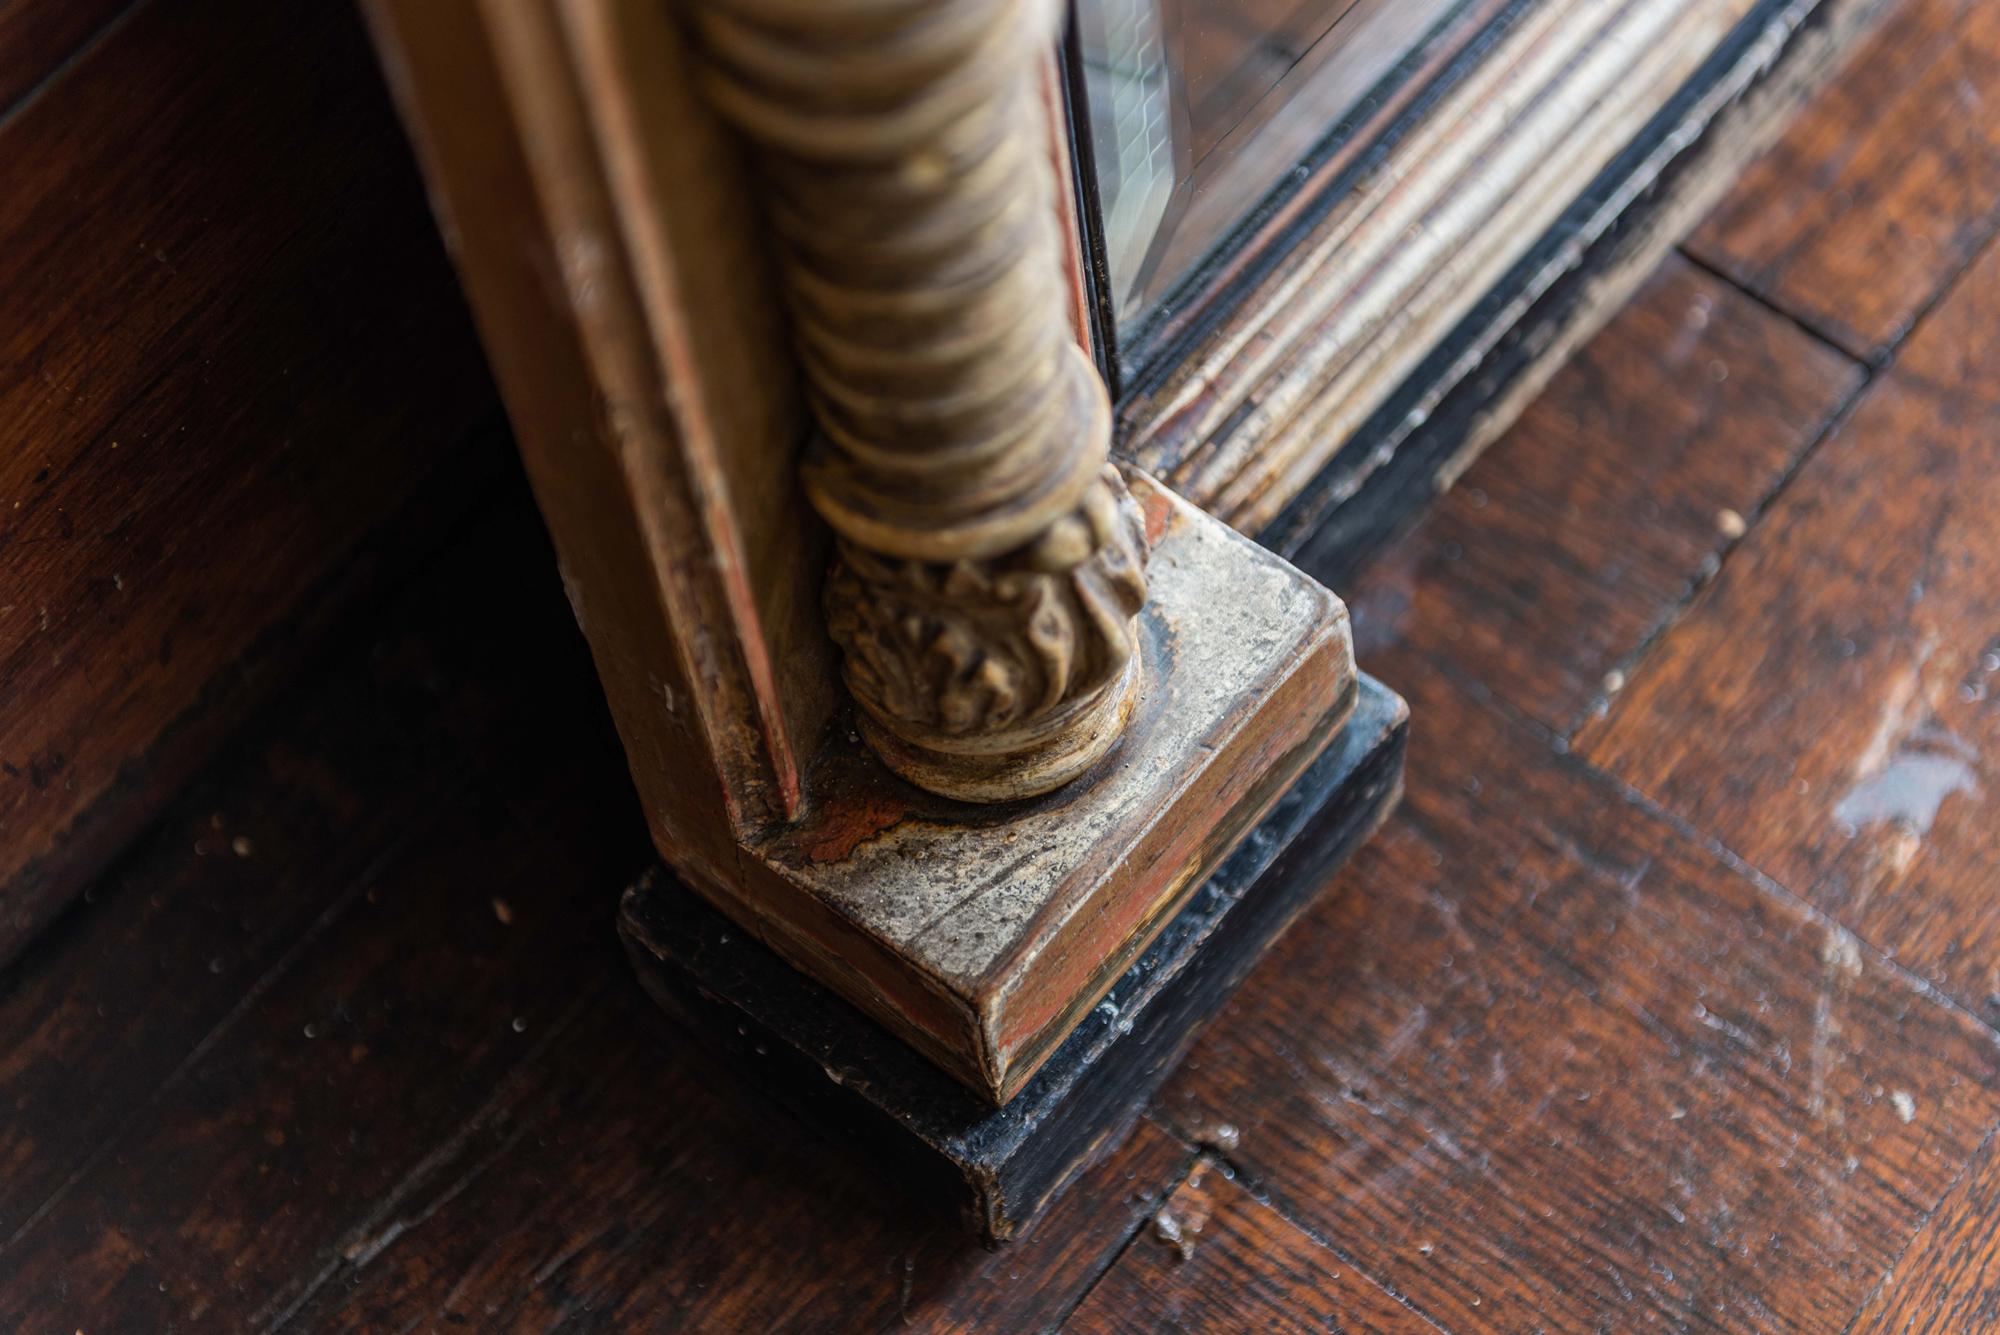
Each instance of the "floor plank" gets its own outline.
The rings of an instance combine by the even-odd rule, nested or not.
[[[496,1328],[854,1329],[907,1319],[925,1329],[1011,1329],[1059,1321],[1153,1211],[1194,1151],[1144,1123],[1014,1248],[988,1254],[856,1159],[795,1124],[669,1030],[631,978],[610,931],[617,886],[651,860],[642,822],[537,521],[524,494],[483,524],[419,584],[401,614],[274,713],[271,733],[229,757],[0,987],[0,1074],[13,1102],[0,1132],[0,1329],[102,1330]]]
[[[21,944],[173,796],[252,705],[316,652],[331,612],[378,588],[377,541],[436,469],[462,467],[464,442],[499,415],[468,320],[354,7],[342,0],[275,6],[240,0],[150,0],[70,63],[24,108],[0,119],[0,311],[0,546],[8,575],[0,599],[0,960]],[[89,8],[57,3],[28,7],[43,15]]]
[[[416,816],[462,785],[461,771],[493,765],[486,734],[509,726],[514,695],[494,690],[486,656],[513,651],[504,634],[512,599],[498,599],[487,579],[548,583],[532,563],[544,555],[531,534],[511,560],[474,542],[344,656],[322,667],[318,689],[298,688],[273,711],[276,725],[238,749],[216,773],[184,794],[174,810],[35,947],[0,976],[0,1087],[8,1092],[8,1116],[0,1119],[0,1245],[20,1230],[69,1177],[143,1109],[155,1089],[201,1045],[326,911],[360,888],[387,851],[406,839]],[[549,682],[546,657],[517,660],[520,682]],[[581,668],[582,654],[570,648],[570,677]],[[526,496],[516,496],[515,514],[526,517]]]
[[[1233,1330],[1341,1332],[1351,1335],[1436,1335],[1438,1329],[1233,1182],[1224,1166],[1203,1160],[1196,1167],[1062,1329],[1082,1335]]]
[[[1992,430],[1995,376],[2000,376],[2000,249],[1990,249],[1921,328],[1846,425],[1815,454],[1702,600],[1649,655],[1607,717],[1578,736],[1578,750],[1838,918],[1853,931],[1991,1019],[2000,1017],[2000,841],[1993,838],[2000,796],[2000,624],[1993,593],[2000,585],[2000,435]]]
[[[1358,654],[1365,666],[1392,645],[1468,675],[1527,715],[1567,736],[1601,695],[1607,675],[1622,668],[1704,579],[1862,380],[1856,364],[1685,261],[1669,260],[1628,307],[1557,376],[1550,388],[1413,530],[1388,548],[1344,594],[1354,615]]]
[[[44,1064],[74,1055],[102,1062],[103,1117],[76,1102],[93,1090],[53,1075],[27,1087],[48,1092],[26,1111],[77,1165],[0,1251],[0,1329],[244,1330],[268,1326],[337,1256],[337,1249],[420,1157],[460,1127],[571,1006],[586,980],[616,976],[609,888],[643,867],[650,853],[626,773],[525,495],[503,524],[434,573],[406,634],[362,646],[363,664],[335,671],[327,704],[344,727],[407,732],[359,776],[365,797],[355,810],[320,758],[279,745],[251,751],[223,793],[252,789],[278,756],[277,786],[314,790],[335,812],[315,850],[287,843],[315,832],[246,830],[251,852],[232,878],[179,874],[190,857],[237,857],[236,850],[199,852],[168,834],[150,844],[59,949],[27,959],[20,968],[84,987]],[[206,973],[201,953],[174,939],[179,917],[210,918],[225,918],[209,945],[225,963],[264,917],[312,921],[260,977],[239,968],[234,1003],[201,1035],[217,998],[187,997],[132,1013],[135,968]],[[8,1028],[23,1028],[50,989],[33,980],[7,995]],[[163,829],[178,834],[220,808],[228,834],[231,814],[200,793]],[[308,902],[251,909],[232,899],[291,890]],[[274,854],[293,853],[289,876],[255,854],[260,833]],[[314,816],[311,798],[286,798],[273,814]],[[403,685],[371,691],[368,662]],[[120,966],[129,976],[116,1008],[106,995]],[[360,876],[338,842],[359,841]],[[120,1047],[138,1054],[128,1071],[112,1057]],[[85,1133],[109,1130],[108,1140],[86,1151]],[[171,1072],[155,1094],[146,1087],[165,1065]],[[65,1117],[97,1124],[64,1130]]]
[[[1844,69],[1688,241],[1691,253],[1817,328],[1863,359],[1880,358],[2000,224],[2000,91],[2000,8],[1981,0],[1900,0],[1877,33],[1852,55]]]
[[[345,1245],[341,1269],[327,1276],[295,1323],[300,1329],[369,1331],[434,1328],[737,1331],[841,1329],[1008,1330],[1041,1326],[1068,1310],[1151,1210],[1190,1152],[1149,1126],[1092,1171],[1020,1242],[997,1254],[973,1246],[932,1208],[910,1200],[856,1156],[805,1131],[671,1031],[627,978],[616,977],[599,989],[577,1019],[516,1076],[469,1133],[426,1162],[424,1177],[398,1190],[387,1210]]]
[[[1929,994],[1840,929],[1634,805],[1600,777],[1435,674],[1406,680],[1414,718],[1406,807],[1246,984],[1162,1095],[1162,1113],[1177,1127],[1230,1121],[1239,1131],[1231,1159],[1290,1220],[1338,1245],[1372,1279],[1451,1331],[1679,1329],[1840,1332],[2000,1117],[2000,1056],[1990,1031]]]

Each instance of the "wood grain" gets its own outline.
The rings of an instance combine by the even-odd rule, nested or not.
[[[25,1154],[63,1156],[23,1187],[0,1272],[0,1324],[12,1329],[252,1329],[276,1323],[354,1239],[390,1225],[384,1203],[416,1161],[449,1139],[572,1008],[587,979],[617,976],[608,897],[593,901],[587,887],[615,884],[649,857],[642,820],[533,516],[524,503],[431,579],[400,631],[360,642],[318,700],[302,704],[306,726],[245,754],[215,793],[195,792],[58,951],[50,950],[5,1002],[9,1031],[36,1033],[38,1054],[28,1065]],[[173,1001],[138,989],[135,972],[189,976]],[[202,850],[174,837],[221,811],[224,826]],[[274,787],[272,805],[231,811],[220,799]],[[50,1028],[37,1011],[64,985],[77,990]],[[364,740],[313,741],[323,728],[349,728]],[[288,833],[237,820],[301,819]],[[208,993],[213,959],[234,991]],[[53,1070],[66,1060],[97,1067],[90,1075]],[[291,904],[244,902],[291,893]],[[219,870],[185,864],[227,858]]]
[[[0,350],[0,684],[0,958],[17,946],[164,801],[235,722],[316,645],[332,610],[371,585],[370,535],[497,410],[414,174],[353,13],[335,0],[288,7],[158,0],[119,24],[0,126],[0,304],[9,314]],[[427,542],[479,485],[470,481],[414,527]]]
[[[1184,1162],[1187,1151],[1150,1127],[1093,1170],[1022,1241],[998,1253],[982,1250],[870,1169],[868,1160],[820,1140],[671,1033],[624,979],[613,979],[514,1079],[471,1127],[397,1190],[396,1213],[408,1226],[356,1238],[299,1317],[311,1329],[369,1331],[410,1327],[663,1329],[718,1332],[840,1329],[1005,1330],[1034,1328],[1067,1309],[1111,1259]]]
[[[1622,1330],[1695,1324],[1722,1331],[1840,1331],[2000,1116],[2000,1059],[1989,1031],[1928,993],[1848,934],[1627,802],[1618,790],[1435,676],[1413,679],[1409,794],[1405,808],[1255,974],[1169,1086],[1160,1106],[1178,1127],[1237,1127],[1231,1159],[1292,1221],[1338,1244],[1369,1277],[1448,1330]]]
[[[506,548],[481,541],[479,530],[423,587],[383,613],[370,635],[282,697],[263,735],[229,752],[219,772],[190,787],[126,859],[85,892],[76,908],[5,974],[0,994],[0,1083],[9,1093],[9,1116],[0,1120],[0,1240],[12,1236],[129,1121],[330,908],[365,888],[386,852],[404,842],[419,814],[462,786],[465,771],[495,768],[486,735],[514,728],[521,687],[573,685],[584,669],[573,636],[548,639],[554,651],[526,657],[512,651],[507,588],[547,588],[546,546],[517,523],[505,525]],[[488,661],[512,655],[519,687],[501,685]],[[529,512],[517,482],[514,516]]]
[[[2000,122],[1987,109],[2000,93],[2000,10],[1979,0],[1899,0],[1878,32],[1853,55],[1843,74],[1804,112],[1771,152],[1755,166],[1688,243],[1693,254],[1826,333],[1861,358],[1879,359],[2000,224]]]
[[[1861,380],[1859,368],[1793,325],[1683,261],[1669,259],[1634,301],[1553,380],[1548,391],[1412,532],[1387,548],[1350,588],[1358,655],[1367,663],[1391,649],[1406,672],[1453,669],[1561,735],[1571,732],[1604,691],[1607,674],[1621,669],[1702,584]]]
[[[1438,1329],[1234,1182],[1225,1166],[1203,1159],[1164,1204],[1062,1329],[1083,1335],[1234,1330],[1340,1332],[1349,1335],[1435,1335]]]
[[[379,1329],[420,1317],[484,1327],[540,1321],[735,1331],[893,1322],[904,1312],[922,1329],[1011,1329],[1053,1321],[1072,1306],[1182,1171],[1192,1151],[1145,1124],[1012,1249],[991,1254],[766,1103],[665,1028],[628,976],[609,929],[614,887],[651,857],[623,765],[532,509],[518,493],[422,578],[402,605],[298,691],[259,742],[231,752],[65,925],[13,968],[0,999],[10,1117],[0,1124],[0,1319],[9,1329]]]
[[[1858,1335],[1943,1335],[2000,1328],[2000,1232],[1993,1223],[2000,1215],[2000,1161],[1991,1138],[1915,1239],[1850,1328]]]
[[[658,843],[682,868],[733,868],[742,831],[786,820],[799,809],[801,748],[818,739],[837,692],[832,657],[814,592],[824,570],[825,532],[810,520],[793,467],[803,422],[764,239],[743,193],[740,153],[702,103],[677,16],[643,0],[495,6],[373,0],[366,7],[507,400],[509,419],[561,561]]]
[[[7,116],[61,70],[62,66],[123,13],[135,7],[132,0],[74,0],[61,4],[38,3],[34,0],[0,0],[0,118]]]
[[[2000,871],[2000,846],[1992,837],[2000,746],[2000,629],[1992,597],[2000,575],[1992,516],[2000,512],[2000,442],[1989,428],[1993,376],[2000,371],[2000,252],[1989,251],[1920,330],[1839,433],[1817,451],[1709,592],[1642,665],[1607,717],[1578,736],[1580,751],[1842,920],[1862,937],[1990,1018],[2000,1018],[2000,908],[1991,892]]]

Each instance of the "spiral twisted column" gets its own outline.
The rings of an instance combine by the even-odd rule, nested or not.
[[[818,432],[804,465],[808,496],[839,539],[825,591],[826,615],[870,743],[892,769],[925,788],[964,800],[997,801],[1045,793],[1076,777],[1114,744],[1140,687],[1136,615],[1146,599],[1144,524],[1118,473],[1109,464],[1110,410],[1102,383],[1070,334],[1046,115],[1036,79],[1059,12],[1051,0],[684,0],[708,63],[710,97],[755,150]]]

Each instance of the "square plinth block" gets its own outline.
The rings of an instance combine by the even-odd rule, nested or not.
[[[997,1109],[850,1005],[794,968],[660,870],[626,892],[620,931],[642,981],[661,1006],[806,1122],[827,1132],[843,1152],[868,1154],[919,1194],[954,1204],[988,1243],[1008,1240],[1104,1147],[1114,1146],[1196,1032],[1347,856],[1383,820],[1399,798],[1408,709],[1392,691],[1363,676],[1350,717],[1338,735],[1191,896],[1010,1101]]]
[[[997,1107],[1015,1094],[1337,732],[1355,703],[1356,679],[1347,611],[1338,598],[1285,562],[1136,472],[1129,477],[1150,533],[1149,600],[1137,623],[1143,678],[1131,719],[1116,747],[1085,776],[1047,797],[986,807],[926,794],[889,773],[847,726],[833,729],[807,778],[807,810],[799,822],[751,840],[735,863],[715,869],[675,862],[676,876],[798,968],[845,998]]]

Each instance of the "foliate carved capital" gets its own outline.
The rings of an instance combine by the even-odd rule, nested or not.
[[[1044,793],[1077,775],[1114,742],[1139,686],[1134,617],[1145,600],[1143,527],[1118,475],[1108,467],[1110,414],[1103,384],[1071,333],[1047,110],[1039,81],[1060,9],[1051,0],[685,0],[709,58],[712,99],[753,145],[819,435],[804,466],[808,497],[841,539],[826,593],[827,616],[872,745],[903,777],[945,795],[987,802]]]
[[[1146,601],[1144,520],[1116,469],[1106,464],[1073,509],[1026,546],[996,558],[971,558],[945,563],[888,557],[844,541],[825,590],[829,630],[843,651],[845,681],[862,708],[870,742],[898,772],[923,786],[970,800],[999,800],[1048,792],[1079,775],[1115,741],[1137,690],[1140,657],[1134,618]]]

